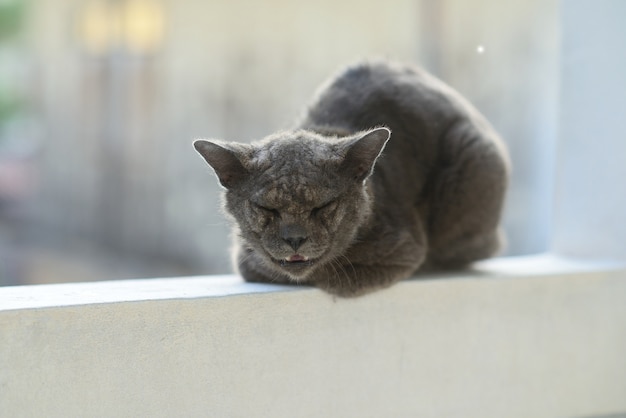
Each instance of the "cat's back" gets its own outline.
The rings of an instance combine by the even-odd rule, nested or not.
[[[300,126],[304,128],[331,127],[341,129],[348,133],[378,126],[386,126],[392,130],[392,139],[384,152],[392,163],[404,161],[406,154],[412,154],[417,163],[424,166],[433,164],[441,157],[448,158],[447,154],[458,148],[464,148],[465,142],[471,142],[474,148],[486,148],[492,151],[497,159],[504,159],[504,145],[498,134],[476,108],[451,87],[418,66],[381,60],[368,60],[347,67],[329,80],[319,89]]]
[[[357,63],[346,68],[333,77],[320,88],[313,103],[308,110],[305,124],[338,126],[348,130],[368,129],[375,125],[384,125],[390,127],[395,133],[407,119],[414,125],[422,125],[427,129],[432,121],[442,124],[447,120],[460,116],[472,117],[472,110],[460,95],[420,67],[380,60],[371,60]]]
[[[508,167],[505,147],[499,136],[483,116],[465,99],[456,91],[426,71],[416,66],[379,60],[358,63],[348,67],[333,77],[320,88],[301,125],[305,129],[333,131],[351,133],[383,125],[391,129],[392,135],[374,172],[374,182],[381,193],[400,201],[414,201],[416,196],[420,195],[427,180],[436,178],[451,167],[471,164],[480,165],[487,175],[497,180],[500,186],[506,183]]]

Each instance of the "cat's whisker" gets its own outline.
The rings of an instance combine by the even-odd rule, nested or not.
[[[342,254],[340,257],[345,260],[352,270],[352,276],[356,281],[357,277],[357,273],[353,265],[350,261],[346,256]],[[345,272],[346,275],[348,279],[350,287],[353,287],[352,279],[350,277],[351,275],[347,272]],[[345,271],[345,267],[343,267],[343,263],[342,266],[344,270]]]
[[[332,267],[335,274],[334,275],[334,276],[340,284],[341,282],[341,277],[338,270],[337,269],[335,259],[331,259],[329,263],[331,267]],[[329,284],[330,287],[330,277],[328,278]]]
[[[346,278],[347,283],[350,284],[351,282],[349,277],[348,277],[344,268],[337,258],[334,258],[332,261],[333,265],[336,266],[335,271],[337,271],[337,268],[341,271],[341,275],[337,272],[337,276],[340,282],[342,281],[342,276]]]
[[[273,283],[279,283],[280,278],[280,274],[279,276],[278,272],[272,271],[272,277],[270,279],[272,284]]]
[[[347,283],[349,287],[352,287],[352,281],[349,274],[348,273],[345,269],[343,265],[339,260],[340,257],[342,257],[348,259],[344,256],[339,256],[334,258],[331,261],[332,263],[340,268],[343,275],[346,279]],[[336,269],[335,270],[336,272],[339,279],[340,279],[340,277]]]
[[[337,276],[337,272],[333,264],[332,263],[332,259],[325,264],[323,269],[320,270],[323,272],[323,276],[325,276],[328,288],[330,288],[331,284],[331,277],[335,277]],[[332,269],[332,273],[331,271],[330,269]]]
[[[240,254],[237,258],[237,264],[240,270],[242,268],[240,267],[246,263],[246,262],[252,258],[252,253],[249,253],[242,256]]]

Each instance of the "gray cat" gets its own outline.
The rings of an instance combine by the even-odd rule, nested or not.
[[[501,246],[501,235],[498,228],[508,177],[508,158],[502,142],[487,121],[460,94],[420,68],[378,61],[350,66],[323,86],[295,130],[279,132],[253,144],[200,140],[194,141],[195,148],[213,168],[223,188],[225,209],[235,221],[235,264],[245,279],[252,282],[301,283],[312,284],[340,297],[356,296],[388,286],[417,272],[464,268],[474,261],[492,256]]]

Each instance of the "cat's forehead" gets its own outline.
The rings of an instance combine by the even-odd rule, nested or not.
[[[332,172],[327,172],[318,169],[302,171],[299,169],[307,165],[288,165],[267,170],[258,176],[256,180],[252,199],[259,203],[277,208],[282,207],[286,208],[290,207],[296,210],[300,206],[304,207],[315,206],[332,198],[337,192],[338,181]]]
[[[309,208],[320,204],[330,194],[330,190],[320,187],[320,185],[307,182],[281,181],[284,179],[278,179],[268,183],[262,188],[255,191],[253,199],[258,203],[280,209],[290,209],[296,212],[301,208]]]
[[[340,160],[333,145],[313,138],[292,136],[283,138],[278,138],[264,143],[258,148],[252,161],[256,172],[254,199],[265,204],[275,206],[292,207],[316,205],[328,198],[334,193],[337,185],[337,177],[334,169]]]
[[[256,144],[255,151],[250,162],[260,169],[268,169],[272,167],[281,168],[291,168],[298,163],[301,164],[303,169],[310,168],[340,160],[341,157],[338,151],[338,143],[328,139],[306,131],[291,131],[273,135]]]

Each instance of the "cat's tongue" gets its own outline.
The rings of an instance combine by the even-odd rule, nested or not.
[[[298,262],[307,261],[308,259],[308,258],[298,254],[297,254],[289,256],[286,260],[288,262]]]

